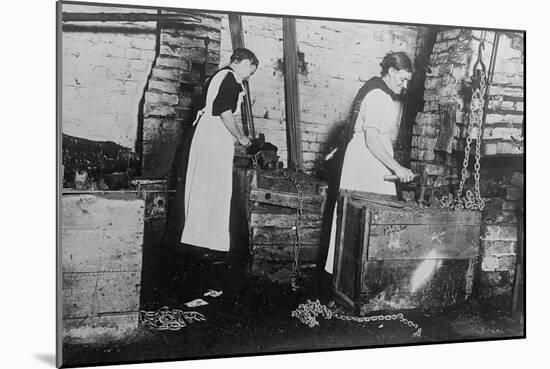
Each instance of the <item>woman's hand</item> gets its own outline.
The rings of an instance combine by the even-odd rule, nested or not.
[[[238,140],[239,144],[243,146],[247,146],[250,145],[251,141],[251,139],[247,136],[241,136]]]
[[[404,167],[400,166],[393,172],[398,176],[400,182],[403,183],[412,181],[414,178],[414,173],[410,170]]]

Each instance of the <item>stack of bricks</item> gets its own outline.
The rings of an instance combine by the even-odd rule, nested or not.
[[[470,79],[477,56],[477,49],[479,45],[479,31],[459,29],[448,29],[438,33],[437,37],[429,63],[430,72],[426,74],[424,99],[425,103],[423,111],[417,114],[416,123],[413,129],[413,134],[411,154],[411,169],[415,172],[428,174],[427,185],[433,188],[439,188],[445,191],[452,185],[457,185],[459,178],[458,174],[460,166],[457,159],[456,151],[463,151],[466,134],[465,119],[465,103],[462,94],[464,83]],[[452,153],[439,152],[435,149],[441,129],[440,117],[443,111],[453,112],[449,118],[455,122],[452,142]],[[489,65],[490,52],[483,54],[484,64]],[[486,40],[493,40],[489,31],[485,36]],[[487,41],[485,50],[490,50],[492,44]]]
[[[220,36],[221,19],[218,15],[192,13],[202,22],[192,25],[192,29],[184,28],[162,28],[160,32],[160,43],[159,52],[148,81],[148,88],[145,94],[143,130],[143,152],[142,175],[150,178],[166,176],[172,166],[176,149],[180,141],[183,130],[191,125],[194,118],[202,84],[201,75],[206,61],[206,75],[211,75],[217,69],[220,59]],[[206,49],[206,41],[208,37],[208,56]]]
[[[464,89],[471,80],[475,64],[478,59],[479,42],[485,41],[481,60],[489,71],[491,55],[495,51],[495,65],[491,83],[488,85],[489,99],[483,129],[481,154],[487,156],[506,154],[519,154],[523,153],[523,69],[523,34],[501,34],[497,50],[493,51],[495,32],[458,29],[450,29],[438,33],[430,60],[431,73],[426,75],[423,112],[418,113],[413,133],[411,156],[413,171],[422,173],[425,167],[430,178],[428,186],[441,187],[456,184],[458,180],[457,151],[464,151],[465,141],[467,134],[467,119],[468,103],[465,99]],[[456,122],[452,145],[453,153],[447,156],[434,150],[440,131],[440,112],[451,107],[456,107],[456,115],[449,117]]]
[[[483,131],[482,155],[513,155],[522,154],[524,150],[523,139],[524,109],[524,86],[523,79],[524,59],[523,38],[521,34],[508,33],[501,34],[493,79],[489,91],[489,101],[487,114]]]
[[[411,158],[411,167],[413,171],[421,173],[425,170],[428,175],[427,185],[434,188],[439,188],[446,192],[449,187],[458,183],[461,166],[457,159],[457,152],[464,150],[467,129],[466,104],[463,89],[470,80],[478,54],[478,48],[482,36],[485,41],[485,47],[482,56],[482,60],[487,67],[490,61],[494,33],[460,29],[448,29],[438,33],[429,64],[430,72],[426,74],[424,99],[425,103],[423,112],[418,113],[413,131]],[[440,116],[443,111],[456,112],[449,117],[455,122],[455,127],[452,140],[452,153],[446,153],[434,150],[441,130]]]
[[[481,237],[481,249],[480,256],[481,268],[477,295],[480,300],[493,305],[504,307],[510,306],[513,289],[517,258],[518,247],[522,247],[518,242],[518,222],[524,222],[518,209],[524,205],[524,176],[521,172],[516,171],[492,176],[491,181],[484,181],[482,188],[483,196],[492,196],[487,203],[484,213]],[[502,173],[502,169],[493,169],[493,171]]]

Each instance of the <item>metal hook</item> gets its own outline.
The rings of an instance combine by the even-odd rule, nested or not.
[[[486,73],[486,67],[482,59],[482,48],[484,51],[485,47],[485,41],[483,37],[480,41],[480,43],[478,49],[478,54],[477,59],[474,65],[473,69],[474,73],[478,68],[479,65],[481,65],[481,68],[484,74]]]

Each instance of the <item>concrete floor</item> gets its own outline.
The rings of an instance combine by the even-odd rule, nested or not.
[[[287,284],[274,283],[247,273],[246,265],[238,261],[219,263],[197,259],[191,260],[183,255],[164,251],[149,250],[144,253],[141,299],[141,308],[145,310],[155,310],[163,306],[185,310],[193,310],[204,314],[207,320],[190,324],[178,331],[154,331],[141,326],[133,336],[121,342],[106,342],[94,344],[83,344],[65,343],[64,348],[64,366],[74,366],[151,361],[177,360],[272,353],[281,353],[342,348],[373,347],[394,345],[460,341],[524,336],[524,326],[518,317],[504,311],[484,309],[473,301],[465,305],[425,312],[408,310],[403,312],[406,318],[419,324],[422,329],[422,337],[413,337],[414,329],[394,321],[359,323],[319,319],[320,326],[310,328],[291,316],[291,311],[306,300],[319,298],[316,278],[304,278],[300,292],[293,293]],[[195,308],[187,308],[182,304],[200,297],[208,301],[208,305]],[[209,289],[220,290],[224,293],[216,298],[202,296]],[[321,303],[327,303],[329,299],[321,297]]]

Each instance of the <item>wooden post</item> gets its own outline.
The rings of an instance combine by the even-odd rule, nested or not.
[[[243,102],[241,106],[241,109],[243,128],[245,135],[249,135],[255,138],[255,131],[252,113],[250,94],[250,91],[248,81],[244,81],[243,84],[246,94]],[[240,14],[230,13],[228,15],[229,24],[233,50],[245,47],[243,30],[242,25],[242,18]]]
[[[303,170],[302,146],[300,120],[300,113],[297,52],[296,27],[296,20],[293,18],[283,18],[283,41],[284,63],[285,110],[286,114],[287,144],[288,142],[288,167],[298,170]]]

